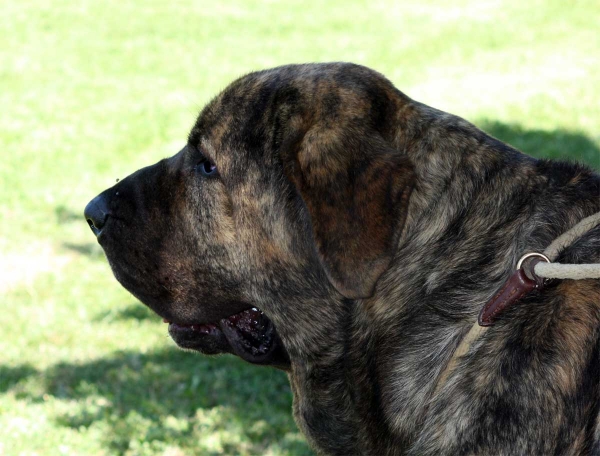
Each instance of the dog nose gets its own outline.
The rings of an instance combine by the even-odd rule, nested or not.
[[[110,214],[106,197],[102,194],[97,196],[88,203],[84,211],[84,216],[90,227],[96,236],[100,234]]]

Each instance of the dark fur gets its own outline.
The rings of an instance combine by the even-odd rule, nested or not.
[[[273,321],[290,361],[277,360],[289,371],[296,421],[315,449],[325,454],[422,455],[457,454],[598,454],[600,450],[600,280],[555,281],[508,310],[464,355],[436,395],[435,382],[482,307],[509,276],[521,254],[542,249],[586,215],[600,211],[600,177],[583,166],[531,158],[489,136],[462,119],[410,100],[377,72],[352,64],[289,65],[251,74],[234,82],[202,111],[181,153],[133,174],[104,193],[110,200],[111,216],[101,242],[118,280],[163,317],[186,324],[215,321],[255,304]],[[562,254],[558,261],[569,263],[600,263],[600,228],[595,228]],[[193,171],[202,154],[215,162],[220,172],[218,177],[203,178]],[[209,354],[231,350],[219,339],[198,349]]]

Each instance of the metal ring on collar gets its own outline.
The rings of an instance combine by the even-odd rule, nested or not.
[[[522,256],[518,262],[517,265],[517,270],[521,269],[521,267],[523,263],[527,258],[534,257],[539,257],[546,261],[547,263],[551,263],[551,262],[548,257],[541,253],[533,252],[532,253],[528,253]]]

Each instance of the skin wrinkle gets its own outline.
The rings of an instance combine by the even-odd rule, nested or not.
[[[214,321],[255,304],[273,323],[289,359],[277,360],[287,369],[294,396],[294,416],[312,446],[323,454],[415,455],[462,454],[579,454],[583,448],[598,448],[598,410],[585,405],[598,400],[599,387],[593,358],[600,334],[600,282],[549,285],[510,309],[460,357],[440,392],[433,392],[439,376],[484,303],[500,289],[524,251],[541,248],[583,216],[599,211],[600,178],[585,167],[535,160],[484,134],[466,121],[409,99],[378,73],[356,65],[336,63],[286,66],[247,75],[234,82],[202,110],[188,140],[217,164],[218,178],[206,181],[183,169],[195,165],[191,147],[169,160],[140,171],[115,185],[124,197],[117,212],[125,221],[115,222],[103,245],[117,279],[157,313],[191,322]],[[566,262],[598,262],[600,230],[589,233],[560,257]],[[143,272],[138,258],[159,268]]]

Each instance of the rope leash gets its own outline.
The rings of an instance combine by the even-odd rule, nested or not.
[[[557,238],[544,250],[543,255],[549,260],[545,263],[537,263],[534,268],[535,275],[547,279],[571,279],[576,280],[590,278],[600,278],[600,264],[586,264],[578,265],[555,263],[553,262],[563,250],[573,244],[576,240],[595,227],[600,224],[600,212],[583,219],[572,228]]]
[[[535,273],[540,277],[547,279],[570,279],[577,280],[589,278],[597,279],[600,278],[600,264],[583,264],[579,265],[573,264],[549,263],[538,263],[534,269]]]
[[[572,245],[575,241],[600,224],[600,212],[585,218],[557,238],[546,248],[542,254],[534,252],[523,255],[517,265],[517,271],[494,298],[483,308],[478,320],[472,326],[462,339],[448,363],[438,378],[433,395],[437,394],[455,368],[459,358],[465,355],[471,346],[488,328],[492,324],[492,320],[487,324],[482,323],[482,315],[492,303],[497,305],[499,311],[518,300],[541,283],[545,279],[570,279],[575,280],[600,278],[600,264],[567,264],[553,263],[563,250]],[[527,272],[523,270],[523,262],[533,257],[536,262],[530,262],[530,268]],[[529,278],[531,285],[522,285],[518,280],[526,280]],[[498,304],[498,299],[502,299],[503,295],[507,297]],[[530,273],[534,277],[527,276],[526,272]],[[519,282],[515,286],[514,282]]]

